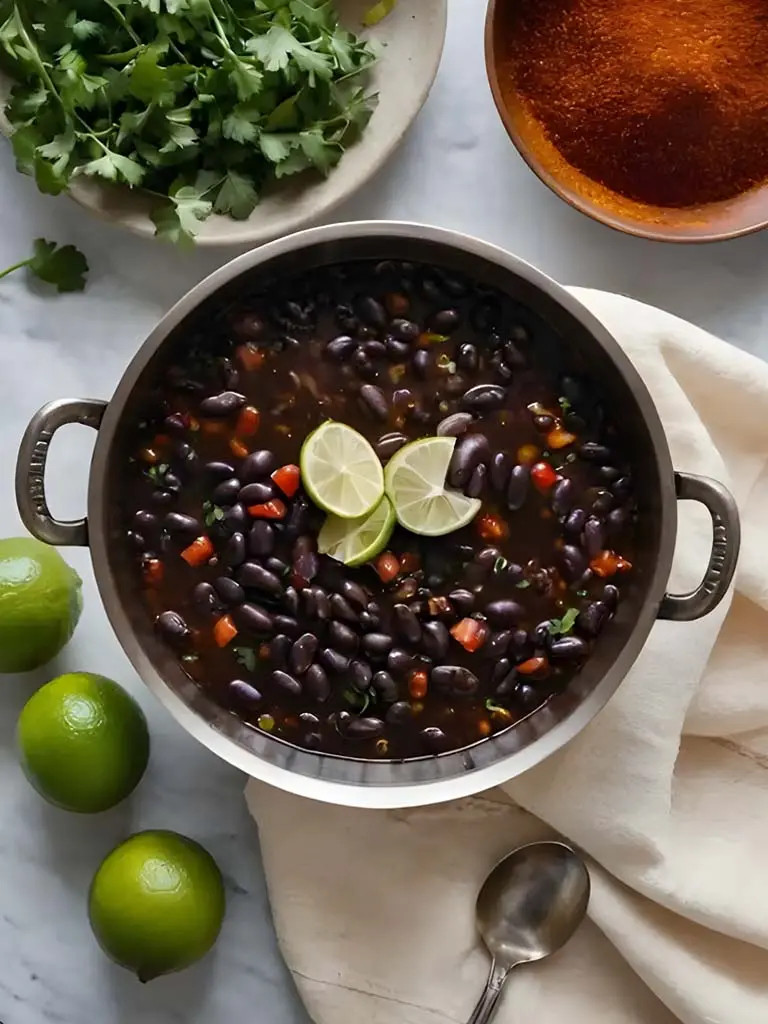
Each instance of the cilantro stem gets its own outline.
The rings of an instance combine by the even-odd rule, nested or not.
[[[31,262],[31,259],[26,259],[28,260],[21,261],[11,266],[0,272],[0,279],[1,279],[22,268],[29,266]]]
[[[66,109],[59,93],[45,66],[40,54],[38,45],[27,29],[18,3],[15,3],[14,10],[18,25],[19,32],[29,52],[31,58],[37,69],[38,73],[52,95],[62,108]]]
[[[102,0],[108,6],[136,46],[142,49],[145,47],[142,41],[118,7],[109,0]]]

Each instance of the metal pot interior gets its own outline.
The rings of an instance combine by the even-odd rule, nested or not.
[[[92,479],[90,521],[98,581],[109,615],[130,658],[152,688],[168,687],[197,718],[246,753],[285,770],[322,781],[369,786],[411,785],[453,779],[509,758],[509,778],[549,754],[588,722],[616,689],[640,650],[655,618],[670,568],[676,511],[669,454],[658,417],[645,388],[612,338],[579,304],[541,274],[508,258],[517,271],[461,247],[446,241],[376,232],[302,246],[247,268],[193,308],[152,353],[153,339],[140,351],[126,377],[135,381],[124,398],[120,388],[109,409],[111,423],[103,427],[92,472],[104,475],[103,485]],[[568,690],[510,729],[456,752],[398,762],[374,761],[307,752],[252,728],[216,704],[186,676],[173,655],[156,637],[122,533],[118,513],[119,477],[126,454],[126,426],[137,418],[140,399],[156,383],[162,370],[200,324],[263,277],[294,275],[303,269],[341,261],[391,258],[429,263],[464,273],[517,299],[544,345],[559,348],[570,371],[593,383],[611,419],[621,426],[625,450],[633,467],[639,510],[636,571],[623,586],[623,599],[615,619]],[[529,756],[513,758],[525,750]]]

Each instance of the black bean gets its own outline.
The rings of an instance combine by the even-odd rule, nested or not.
[[[570,536],[578,538],[582,532],[586,521],[587,515],[586,511],[582,508],[576,508],[571,510],[566,519],[563,526],[564,531]]]
[[[359,344],[352,338],[346,335],[342,335],[335,338],[328,343],[325,348],[325,354],[331,359],[338,362],[342,362],[349,358],[356,350]]]
[[[277,597],[281,596],[283,592],[283,585],[279,577],[256,562],[250,561],[241,565],[237,572],[237,580],[244,587],[259,589],[270,595]]]
[[[240,532],[236,532],[231,535],[226,544],[222,553],[222,561],[227,565],[231,567],[237,567],[245,560],[246,554],[246,543],[244,535]]]
[[[292,638],[298,638],[300,631],[296,618],[289,615],[276,615],[273,620],[274,628],[287,635]]]
[[[385,340],[385,348],[388,358],[394,363],[399,363],[404,362],[409,358],[410,352],[410,347],[408,343],[391,336],[387,336]]]
[[[515,341],[508,339],[503,346],[503,355],[506,365],[512,370],[525,368],[526,360]]]
[[[216,395],[207,398],[202,401],[200,405],[200,412],[203,416],[212,417],[225,417],[230,415],[239,410],[245,404],[246,400],[245,396],[237,392],[231,391],[224,391]]]
[[[264,334],[264,323],[260,316],[253,312],[244,312],[236,317],[232,322],[230,326],[232,331],[239,340],[246,342],[252,342],[258,340]]]
[[[505,388],[494,384],[479,384],[471,388],[463,395],[461,403],[464,409],[478,415],[485,415],[501,408],[506,401],[507,395]]]
[[[513,694],[517,688],[519,679],[517,672],[513,669],[507,671],[505,675],[499,679],[495,688],[495,694],[500,697],[507,697]]]
[[[378,387],[368,384],[364,384],[360,390],[360,401],[363,409],[375,419],[385,421],[389,414],[389,406],[386,398],[382,390]]]
[[[357,583],[353,581],[345,579],[342,583],[340,590],[342,596],[354,607],[362,610],[366,609],[369,602],[369,598],[362,587]]]
[[[375,631],[380,627],[381,621],[379,617],[366,612],[362,612],[359,617],[359,623],[362,628],[367,631]]]
[[[393,624],[396,630],[407,640],[411,643],[416,644],[420,641],[422,632],[421,625],[412,610],[406,604],[398,603],[393,606]]]
[[[182,485],[181,480],[174,474],[168,471],[163,478],[163,485],[166,490],[172,492],[173,495],[177,494],[181,491]]]
[[[458,489],[465,489],[475,469],[479,464],[487,462],[490,456],[490,448],[487,437],[481,433],[466,435],[458,440],[455,446],[449,466],[447,477],[449,485]]]
[[[607,528],[611,536],[615,536],[620,533],[626,525],[629,519],[629,511],[624,507],[614,509],[608,515],[606,521]]]
[[[466,495],[471,498],[478,498],[481,494],[484,488],[488,472],[486,464],[482,463],[475,467],[475,468],[465,489]]]
[[[436,661],[440,661],[446,657],[449,649],[450,635],[446,626],[438,620],[431,620],[424,624],[421,640],[421,646],[426,655]]]
[[[492,634],[481,650],[482,656],[491,659],[500,659],[507,653],[512,639],[512,632],[509,630],[502,630]]]
[[[235,469],[231,464],[221,461],[210,461],[204,465],[203,472],[208,479],[212,482],[220,482],[234,477],[235,473]]]
[[[593,441],[589,441],[581,445],[578,449],[578,455],[583,460],[604,465],[611,462],[612,456],[610,449],[603,445]]]
[[[299,637],[293,644],[290,654],[289,663],[291,670],[295,675],[300,676],[305,673],[314,660],[318,645],[318,637],[312,633],[306,632]]]
[[[498,559],[502,556],[499,549],[495,547],[486,547],[475,555],[474,562],[485,570],[489,574],[492,572]]]
[[[361,350],[367,358],[374,362],[382,359],[386,356],[387,352],[385,344],[377,340],[366,341],[361,347]]]
[[[224,509],[223,519],[221,521],[223,527],[230,531],[242,531],[247,528],[249,519],[245,506],[238,503]]]
[[[398,689],[396,684],[388,672],[382,670],[377,672],[373,675],[372,684],[375,690],[380,694],[383,701],[391,704],[398,700]]]
[[[422,293],[430,302],[439,303],[444,299],[444,294],[439,282],[432,277],[424,277],[420,283]]]
[[[389,635],[382,633],[368,633],[362,637],[362,648],[369,657],[378,659],[386,657],[393,645],[392,639]]]
[[[333,621],[330,625],[328,633],[329,642],[336,650],[345,655],[352,656],[356,653],[359,643],[359,639],[356,633],[348,626],[338,621]]]
[[[329,697],[331,692],[331,686],[326,673],[322,666],[316,663],[309,667],[303,681],[304,689],[309,696],[316,701],[321,703],[326,701]]]
[[[273,453],[265,448],[253,452],[247,456],[240,465],[239,474],[241,480],[245,483],[249,483],[267,478],[277,467],[277,462]]]
[[[413,718],[413,711],[410,704],[405,701],[398,701],[390,706],[387,711],[385,718],[387,724],[396,726],[408,723]]]
[[[565,636],[558,638],[550,643],[549,648],[549,655],[552,660],[575,660],[584,657],[588,652],[588,644],[582,638],[574,636]]]
[[[603,589],[602,599],[611,612],[615,611],[618,605],[620,595],[619,590],[614,584],[606,584]]]
[[[542,701],[542,697],[532,684],[525,682],[518,682],[514,689],[513,694],[516,701],[524,710],[531,711],[541,705]]]
[[[392,648],[387,657],[387,669],[392,675],[402,677],[408,674],[416,666],[416,658],[408,652],[400,648]]]
[[[319,620],[325,622],[331,618],[331,609],[329,597],[321,587],[314,586],[306,590],[311,591],[314,602],[315,609],[314,614]]]
[[[168,490],[155,490],[150,495],[149,499],[152,504],[161,508],[167,507],[173,503],[175,499],[174,494]]]
[[[339,594],[335,593],[330,596],[330,602],[331,614],[333,618],[349,623],[356,624],[359,618],[359,613],[353,610],[350,604]]]
[[[455,331],[461,324],[461,316],[457,309],[445,309],[436,313],[431,317],[430,324],[431,330],[438,334],[445,335],[449,335]]]
[[[592,511],[599,515],[603,515],[612,509],[614,502],[614,496],[610,491],[600,489],[597,493],[592,503]]]
[[[302,686],[300,682],[291,675],[282,670],[275,670],[272,674],[271,678],[273,683],[288,696],[295,697],[301,696],[302,690]]]
[[[298,556],[294,556],[293,569],[294,574],[306,583],[311,582],[317,575],[319,568],[319,557],[315,551],[306,551]]]
[[[491,683],[495,685],[501,682],[507,675],[510,671],[511,665],[509,658],[505,657],[500,657],[493,667],[491,673]]]
[[[272,553],[275,543],[275,531],[273,526],[264,520],[257,520],[251,528],[248,538],[248,549],[251,554],[260,557],[268,556]]]
[[[524,572],[523,567],[516,563],[510,562],[504,570],[504,575],[508,582],[516,584],[524,579]]]
[[[425,749],[429,752],[435,754],[446,751],[450,747],[450,742],[443,730],[435,726],[430,726],[420,731],[419,737]]]
[[[479,686],[479,680],[470,670],[462,666],[446,665],[441,665],[433,668],[431,674],[431,681],[437,689],[452,696],[471,696],[475,694]]]
[[[255,482],[247,484],[240,489],[237,497],[237,501],[247,506],[265,503],[274,499],[276,495],[276,487],[270,482],[264,482]]]
[[[283,597],[283,605],[288,613],[293,616],[297,615],[299,610],[299,598],[298,593],[294,587],[288,586],[285,590]]]
[[[517,511],[522,508],[528,495],[530,480],[530,467],[521,463],[512,468],[507,488],[507,507],[512,511]]]
[[[199,520],[192,516],[177,512],[169,512],[164,519],[164,527],[171,532],[194,538],[198,536],[202,533],[203,527]]]
[[[492,487],[496,490],[501,492],[505,492],[508,486],[511,472],[512,462],[508,453],[502,451],[494,454],[490,464],[490,479]]]
[[[398,340],[403,342],[410,343],[414,341],[419,337],[421,332],[419,326],[410,320],[400,318],[396,318],[391,321],[389,328],[390,333]]]
[[[377,372],[375,365],[362,350],[358,350],[353,356],[352,364],[358,376],[365,380],[372,380],[376,378]]]
[[[220,598],[228,605],[233,606],[242,603],[245,599],[245,593],[241,585],[226,575],[216,578],[213,585]]]
[[[306,725],[315,726],[320,726],[320,720],[317,715],[309,712],[302,712],[299,716],[299,721]]]
[[[555,422],[553,417],[549,415],[536,415],[533,419],[533,423],[538,432],[547,433],[553,428]]]
[[[575,486],[572,479],[566,478],[561,478],[555,484],[551,493],[551,502],[552,508],[556,515],[561,516],[568,513],[575,499]]]
[[[287,538],[294,538],[306,532],[310,524],[311,514],[311,507],[307,498],[302,494],[297,494],[289,510],[287,518],[284,521],[284,531]]]
[[[473,421],[472,413],[462,412],[464,413],[455,413],[440,421],[436,429],[437,436],[452,436],[457,437],[464,434]]]
[[[188,428],[188,424],[184,416],[178,413],[174,413],[165,417],[163,424],[165,431],[170,434],[181,435],[185,435]]]
[[[388,459],[398,451],[408,442],[408,438],[404,434],[398,433],[388,433],[380,437],[374,446],[377,455],[384,460]]]
[[[621,476],[621,471],[613,466],[601,466],[598,470],[598,477],[604,482],[610,484],[616,482]]]
[[[575,626],[578,631],[589,637],[597,637],[610,617],[610,613],[606,605],[601,601],[592,601],[580,613],[576,620]]]
[[[425,379],[428,375],[432,360],[430,353],[427,349],[418,349],[415,353],[412,359],[412,366],[415,373],[420,378]]]
[[[237,625],[258,634],[271,635],[274,629],[272,616],[263,608],[255,603],[242,603],[233,610],[233,616]],[[286,633],[285,623],[280,623],[280,632]]]
[[[270,643],[270,660],[275,668],[284,668],[288,665],[288,660],[293,644],[293,642],[289,636],[285,634],[279,634],[272,639]]]
[[[594,559],[605,546],[605,532],[602,521],[596,516],[590,514],[585,523],[583,533],[583,545],[589,559]]]
[[[461,614],[467,615],[473,610],[475,603],[475,595],[470,591],[464,588],[460,588],[450,592],[448,595],[449,600]]]
[[[532,637],[536,645],[540,647],[545,647],[549,643],[551,635],[550,627],[552,623],[550,619],[539,622],[532,631]]]
[[[262,695],[260,691],[247,681],[240,679],[234,679],[228,684],[227,691],[230,698],[240,707],[247,709],[258,706],[262,701]]]
[[[513,631],[511,640],[510,649],[520,653],[528,651],[530,647],[530,643],[528,634],[526,630],[521,628],[519,628]]]
[[[383,305],[371,296],[367,296],[358,300],[356,304],[356,312],[363,322],[375,328],[382,328],[386,325],[387,319],[387,315]]]
[[[213,586],[207,582],[199,582],[192,591],[192,598],[196,606],[203,612],[212,613],[220,611],[222,607],[221,602]]]
[[[587,567],[587,561],[584,555],[580,549],[574,545],[566,544],[559,553],[559,559],[561,570],[565,579],[569,582],[575,582],[580,578]]]
[[[459,346],[455,361],[458,367],[470,373],[474,373],[478,370],[479,360],[478,352],[475,345],[471,343],[464,343]]]
[[[233,477],[215,486],[211,496],[215,504],[225,506],[229,506],[234,505],[237,501],[241,486],[240,479]]]
[[[628,476],[623,476],[612,485],[611,490],[614,496],[619,500],[624,500],[632,493],[633,487],[631,478]]]
[[[332,648],[324,648],[319,655],[319,659],[327,670],[334,674],[340,674],[345,673],[348,669],[350,664],[350,660]]]
[[[144,510],[140,510],[135,513],[132,521],[137,531],[148,537],[151,537],[160,532],[160,522],[157,516],[153,513]]]
[[[525,611],[522,606],[515,601],[507,598],[494,601],[488,604],[485,609],[485,614],[488,620],[494,627],[503,628],[507,628],[512,626],[525,617]]]
[[[489,364],[493,370],[495,379],[507,383],[512,380],[514,374],[512,369],[505,363],[501,352],[497,352],[490,359]]]
[[[137,531],[131,530],[126,531],[126,538],[131,546],[133,548],[138,551],[142,551],[146,548],[147,544],[142,534]]]
[[[167,639],[177,642],[184,639],[189,635],[190,631],[184,619],[179,614],[174,611],[165,611],[156,617],[156,626],[159,632],[163,634]]]
[[[368,717],[354,717],[349,723],[344,734],[351,739],[371,739],[379,736],[383,733],[385,726],[384,722],[378,718]]]

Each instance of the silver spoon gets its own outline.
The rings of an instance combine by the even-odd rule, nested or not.
[[[497,864],[484,883],[478,896],[476,910],[478,929],[492,957],[491,967],[486,987],[467,1024],[488,1024],[494,1014],[507,978],[513,967],[543,959],[558,951],[571,937],[585,916],[590,894],[590,879],[585,864],[568,846],[555,842],[539,842],[520,847]]]

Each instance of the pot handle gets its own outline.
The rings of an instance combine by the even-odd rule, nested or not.
[[[735,499],[725,487],[712,479],[684,473],[675,473],[676,499],[698,501],[705,505],[711,515],[713,528],[713,544],[709,562],[702,583],[693,591],[684,595],[664,595],[658,617],[665,620],[690,621],[700,618],[712,611],[720,602],[727,592],[735,572],[740,546],[741,531],[739,513]]]
[[[88,546],[87,520],[59,521],[52,516],[48,507],[45,490],[45,470],[50,444],[55,433],[61,426],[71,423],[83,424],[98,430],[107,407],[107,402],[91,399],[63,399],[48,403],[34,414],[24,434],[18,453],[15,478],[16,501],[22,521],[33,536],[51,545],[74,546]]]

